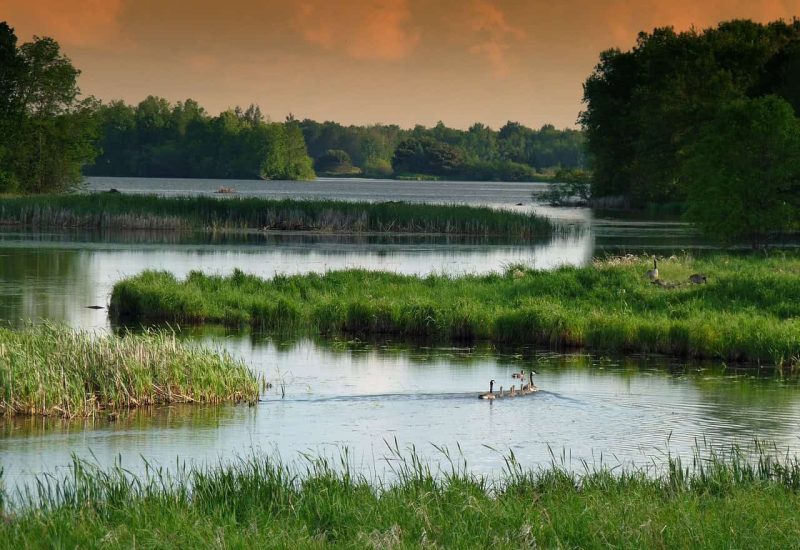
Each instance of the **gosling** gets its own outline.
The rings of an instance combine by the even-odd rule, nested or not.
[[[707,276],[700,274],[695,273],[689,276],[689,282],[693,284],[705,284],[707,281]]]
[[[523,379],[524,381],[524,370],[521,370],[519,373],[515,372],[512,374],[512,378],[519,379]]]

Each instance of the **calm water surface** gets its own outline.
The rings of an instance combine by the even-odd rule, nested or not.
[[[563,356],[526,350],[516,354],[477,348],[408,349],[389,346],[308,341],[277,342],[261,336],[204,334],[196,337],[207,345],[220,345],[240,356],[274,383],[257,406],[175,407],[129,414],[116,421],[67,422],[26,419],[5,423],[5,437],[0,438],[0,456],[8,478],[19,482],[41,471],[61,471],[70,463],[70,453],[109,465],[119,456],[134,472],[142,468],[141,456],[168,467],[179,457],[188,463],[209,463],[246,455],[254,451],[278,454],[293,461],[303,454],[335,456],[346,446],[357,468],[384,474],[386,443],[397,440],[403,450],[412,444],[423,457],[435,462],[443,458],[433,444],[456,450],[459,444],[472,470],[495,475],[503,468],[503,454],[511,450],[526,467],[547,464],[551,458],[548,446],[558,452],[567,448],[575,468],[583,458],[591,463],[648,465],[668,449],[688,456],[699,438],[716,447],[750,443],[755,437],[796,449],[800,403],[796,383],[778,380],[772,375],[728,371],[712,365],[690,365],[654,359],[609,360],[578,356]],[[507,388],[518,381],[511,378],[513,371],[534,368],[540,393],[488,403],[475,398],[491,378]]]
[[[103,419],[81,422],[28,419],[4,422],[0,444],[0,461],[11,484],[67,466],[71,452],[110,465],[117,457],[136,471],[143,457],[170,467],[178,459],[203,463],[263,450],[294,460],[300,452],[335,455],[345,446],[361,468],[381,471],[388,440],[415,446],[426,458],[441,459],[433,444],[461,448],[472,470],[495,474],[503,468],[502,453],[512,450],[526,467],[549,462],[549,448],[569,450],[575,460],[647,464],[669,446],[674,452],[689,453],[697,438],[722,446],[760,438],[797,450],[800,406],[796,385],[768,373],[736,372],[718,365],[690,365],[654,359],[613,360],[540,354],[524,349],[517,355],[485,349],[430,349],[308,341],[280,342],[265,337],[204,331],[191,336],[192,340],[226,348],[276,384],[256,407],[176,407],[130,413],[114,423]],[[352,237],[297,234],[234,236],[131,232],[0,232],[0,321],[16,324],[23,319],[51,319],[82,328],[107,329],[106,311],[85,308],[90,305],[106,305],[114,282],[145,269],[164,269],[183,276],[193,269],[225,274],[236,268],[266,277],[279,273],[304,273],[358,267],[414,274],[489,272],[520,262],[546,269],[565,264],[584,265],[595,255],[621,251],[670,253],[704,248],[682,223],[595,219],[584,209],[548,209],[532,205],[530,197],[542,184],[360,181],[337,180],[308,183],[91,178],[90,191],[114,187],[123,191],[170,194],[211,193],[221,185],[233,186],[239,194],[277,197],[456,202],[541,212],[576,230],[535,244],[432,237]],[[487,404],[474,397],[493,378],[508,388],[513,370],[535,368],[540,392],[533,396]]]

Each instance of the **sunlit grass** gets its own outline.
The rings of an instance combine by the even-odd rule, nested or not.
[[[227,354],[188,345],[177,340],[172,332],[156,331],[120,336],[79,331],[52,325],[38,325],[18,330],[0,329],[0,415],[89,416],[104,411],[111,411],[133,407],[177,403],[216,403],[226,401],[251,401],[258,398],[258,385],[255,375],[242,363]]]
[[[659,266],[662,279],[675,283],[674,289],[653,285],[643,276],[652,260],[606,261],[585,268],[565,267],[549,272],[514,266],[503,273],[457,277],[438,275],[421,277],[355,270],[262,279],[237,270],[232,276],[208,276],[196,271],[180,282],[171,273],[148,271],[115,284],[111,299],[111,312],[119,321],[141,323],[166,321],[182,323],[221,323],[234,326],[247,325],[270,330],[301,331],[328,335],[387,336],[419,340],[460,341],[484,340],[507,344],[537,344],[559,349],[579,347],[624,352],[640,352],[764,362],[779,365],[796,365],[800,357],[800,257],[793,253],[767,258],[756,256],[735,257],[722,255],[700,260],[685,258],[664,259]],[[708,275],[708,285],[691,285],[686,278],[695,271]]]
[[[617,469],[588,466],[578,474],[557,462],[538,470],[523,470],[512,455],[505,457],[505,473],[493,479],[471,473],[466,463],[454,459],[442,471],[414,455],[392,450],[386,458],[392,469],[391,480],[360,474],[345,453],[340,461],[308,457],[304,463],[290,464],[259,455],[209,468],[185,467],[175,475],[151,466],[143,477],[133,476],[120,466],[106,470],[75,460],[72,471],[63,478],[44,477],[29,491],[10,499],[4,494],[4,521],[0,522],[0,545],[13,548],[36,547],[320,547],[330,545],[363,548],[412,547],[506,547],[757,548],[789,548],[800,539],[800,522],[796,514],[800,500],[800,464],[797,459],[760,450],[753,456],[735,450],[696,458],[687,465],[668,457],[660,473],[633,468]]]
[[[400,202],[366,203],[323,200],[270,200],[257,198],[167,197],[103,193],[87,194],[0,198],[0,224],[29,227],[141,229],[185,229],[226,230],[243,229],[336,232],[419,233],[462,235],[499,236],[529,239],[547,239],[555,229],[546,218],[527,213],[519,213],[469,206],[415,204]]]

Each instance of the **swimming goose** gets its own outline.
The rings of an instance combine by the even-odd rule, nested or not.
[[[492,400],[496,398],[495,394],[493,392],[493,386],[495,382],[496,381],[492,380],[490,382],[490,389],[488,393],[484,393],[479,395],[480,400],[481,399]]]
[[[651,281],[655,281],[659,278],[659,274],[657,265],[657,261],[655,256],[653,256],[653,259],[654,267],[652,270],[648,270],[645,274],[645,276],[649,278]]]
[[[519,379],[524,379],[524,370],[521,370],[519,373],[515,372],[512,374],[512,378]]]
[[[536,374],[532,369],[529,373],[529,384],[525,387],[527,387],[527,391],[528,393],[532,393],[538,389],[535,385],[533,381],[533,375]]]

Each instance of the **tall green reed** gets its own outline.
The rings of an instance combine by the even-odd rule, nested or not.
[[[258,398],[258,385],[255,375],[246,365],[227,354],[181,343],[173,332],[148,330],[138,334],[116,335],[75,330],[51,324],[40,324],[18,330],[0,329],[0,415],[51,415],[69,417],[93,415],[103,411],[171,403],[216,403],[224,401],[252,401]]]

